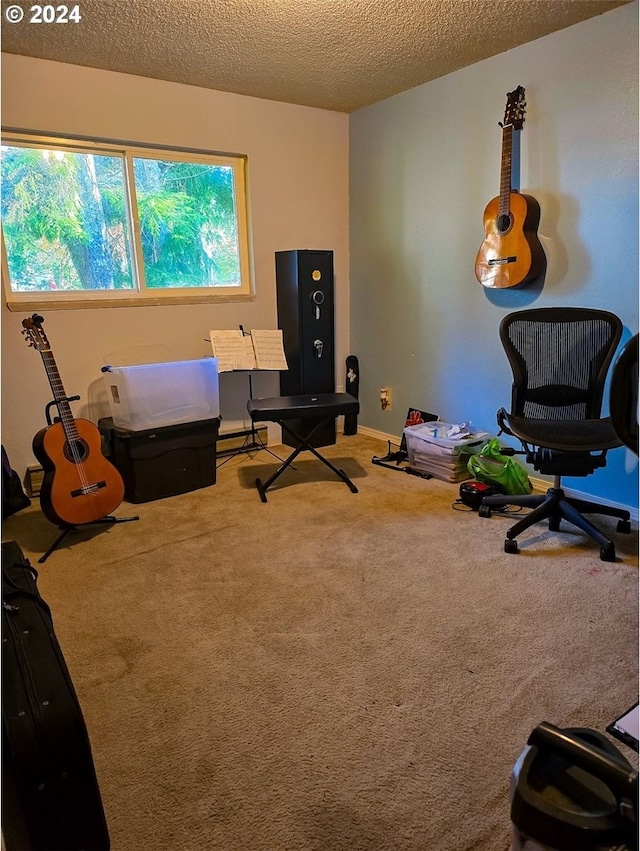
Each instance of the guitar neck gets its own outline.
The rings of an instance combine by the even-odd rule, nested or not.
[[[501,165],[499,216],[507,216],[509,213],[509,199],[511,191],[512,167],[512,152],[513,130],[512,125],[507,125],[502,127],[502,146]]]
[[[60,375],[52,351],[40,351],[45,368],[46,373],[50,384],[67,440],[78,440],[79,436],[75,420],[71,411]]]

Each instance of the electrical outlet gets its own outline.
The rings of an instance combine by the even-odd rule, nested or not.
[[[380,389],[380,399],[381,409],[384,411],[390,411],[392,407],[391,389],[387,387]]]

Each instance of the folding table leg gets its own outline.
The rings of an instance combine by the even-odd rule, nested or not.
[[[269,478],[264,484],[257,477],[256,484],[262,502],[267,502],[266,491],[302,451],[310,451],[314,456],[328,467],[348,486],[352,493],[358,493],[358,489],[342,470],[337,468],[327,459],[322,456],[310,443],[312,435],[334,417],[328,417],[318,421],[309,433],[306,439],[302,437],[287,425],[286,421],[279,421],[278,424],[291,436],[301,443],[283,463]]]
[[[286,421],[280,424],[287,432],[305,445],[299,448],[309,451],[319,460],[332,470],[350,489],[354,493],[358,493],[358,489],[342,470],[337,468],[327,459],[318,452],[315,447],[311,446],[309,442],[316,430],[321,428],[328,421],[333,418],[330,417],[320,422],[312,429],[306,439],[302,438],[286,425]]]
[[[263,503],[267,502],[266,492],[273,483],[291,464],[304,448],[301,446],[296,448],[268,479],[264,484],[260,478],[256,478],[255,483]]]

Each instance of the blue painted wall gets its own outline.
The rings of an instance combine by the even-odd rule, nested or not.
[[[360,358],[361,424],[388,434],[400,434],[406,409],[414,405],[437,413],[444,421],[472,420],[478,428],[496,433],[496,409],[510,402],[511,373],[498,338],[499,322],[506,313],[527,306],[575,305],[608,308],[619,315],[625,326],[623,344],[638,328],[638,6],[635,2],[419,87],[353,114],[350,120],[350,225],[351,351]],[[474,278],[474,259],[483,237],[482,213],[487,202],[499,192],[501,129],[507,92],[521,84],[526,88],[527,114],[519,139],[516,184],[539,201],[542,211],[539,233],[549,263],[543,285],[497,291],[484,288]],[[638,505],[638,460],[624,448],[611,451],[607,468],[587,478],[565,480],[568,487],[633,507]],[[382,386],[392,387],[393,411],[381,412],[377,396]]]

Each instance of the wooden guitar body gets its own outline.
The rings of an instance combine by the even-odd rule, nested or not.
[[[475,269],[476,278],[484,287],[500,289],[519,286],[528,283],[544,272],[545,254],[537,234],[540,217],[540,207],[537,201],[531,196],[511,191],[508,196],[508,215],[502,217],[499,212],[501,196],[493,198],[486,207],[483,216],[485,238],[476,256]]]
[[[41,509],[47,520],[62,527],[95,523],[111,514],[124,499],[124,484],[119,472],[102,454],[100,432],[91,421],[74,418],[46,335],[42,327],[43,317],[33,314],[22,322],[26,342],[40,353],[59,414],[59,421],[37,432],[33,440],[33,451],[43,468],[44,475],[40,496]]]
[[[73,439],[68,439],[62,422],[58,422],[38,432],[33,439],[33,451],[45,472],[40,495],[40,502],[43,513],[50,522],[60,526],[73,526],[92,523],[110,514],[119,506],[124,497],[124,485],[119,472],[102,454],[100,432],[92,422],[82,419],[74,419],[75,431]]]
[[[498,124],[502,127],[502,144],[500,178],[500,194],[491,200],[485,209],[483,219],[485,238],[476,256],[475,273],[477,279],[484,287],[499,289],[514,287],[526,284],[538,277],[544,272],[546,261],[544,251],[537,234],[540,217],[540,206],[534,197],[512,190],[512,164],[513,132],[521,130],[524,122],[525,92],[521,85],[508,94],[504,120]]]

